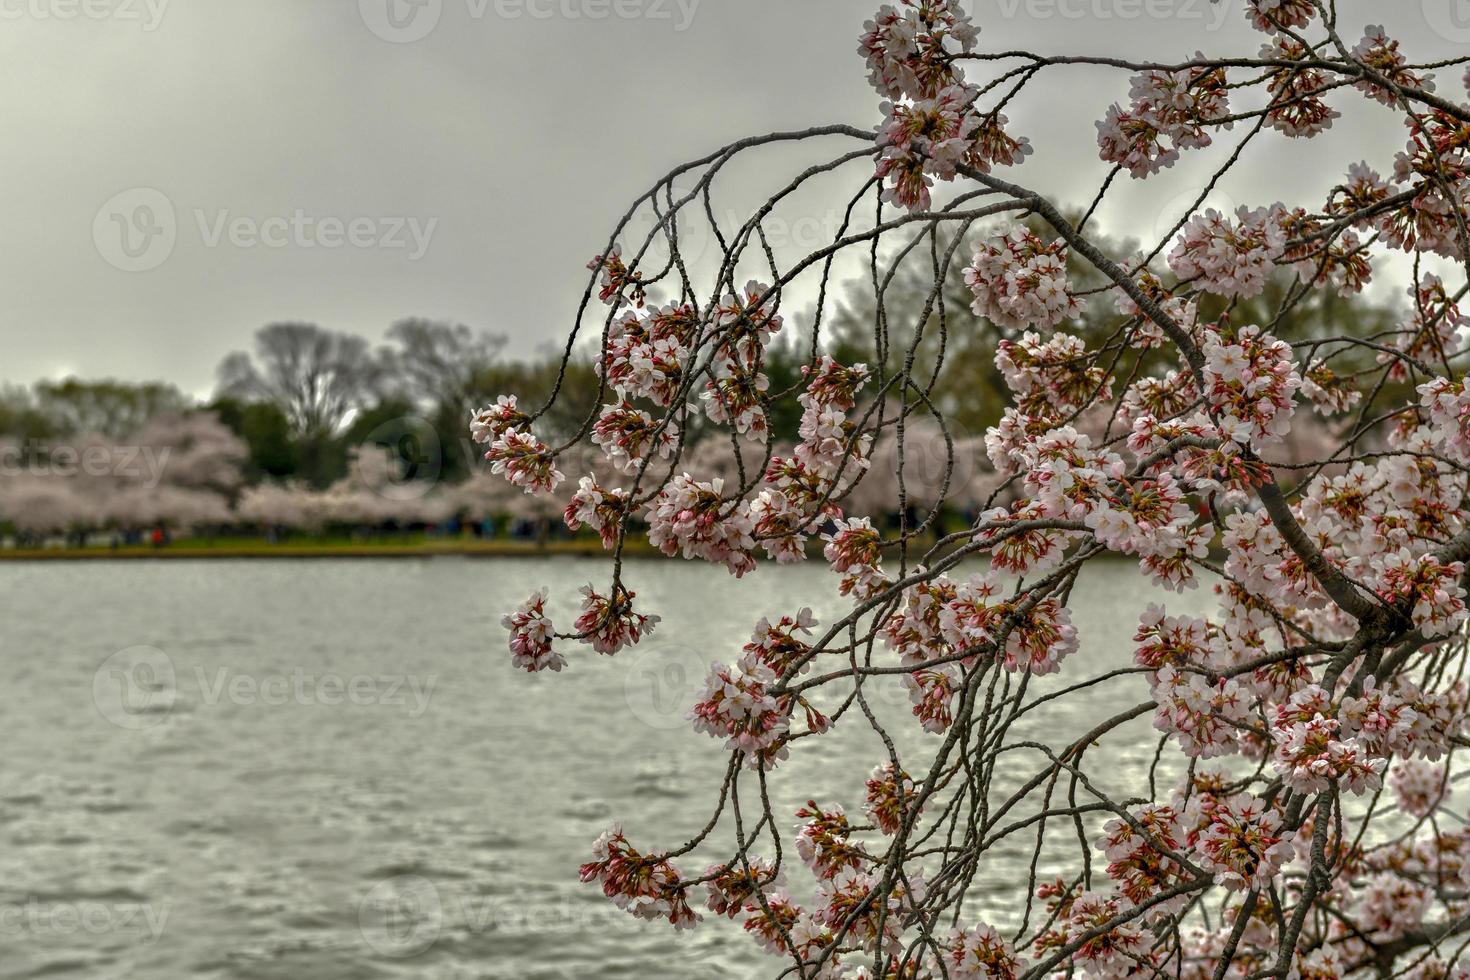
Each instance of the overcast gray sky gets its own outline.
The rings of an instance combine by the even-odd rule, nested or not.
[[[294,318],[379,338],[393,320],[410,315],[449,318],[507,333],[519,353],[565,337],[591,256],[629,203],[663,172],[741,136],[831,122],[873,125],[879,101],[866,84],[855,40],[878,0],[0,0],[0,73],[8,91],[0,201],[5,282],[0,304],[5,340],[0,381],[66,376],[170,379],[190,392],[208,393],[218,361],[264,323]],[[1179,58],[1194,52],[1254,54],[1263,37],[1248,28],[1235,0],[970,0],[984,48]],[[1013,178],[1073,202],[1101,178],[1092,122],[1127,91],[1126,74],[1064,68],[1011,112],[1013,133],[1030,136],[1037,152]],[[1306,145],[1270,135],[1270,147],[1223,189],[1222,203],[1314,203],[1350,161],[1364,158],[1385,171],[1403,139],[1400,123],[1353,92],[1334,97],[1344,115],[1329,134]],[[1341,0],[1341,27],[1352,43],[1366,23],[1383,23],[1417,61],[1470,53],[1470,3],[1465,0]],[[1229,149],[1229,139],[1157,180],[1122,183],[1099,218],[1116,233],[1148,234],[1200,170]],[[731,188],[753,195],[790,178],[780,159],[741,170]],[[1440,78],[1441,93],[1464,99],[1457,73]],[[817,226],[831,212],[804,202]]]

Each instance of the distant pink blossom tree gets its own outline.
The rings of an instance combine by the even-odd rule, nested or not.
[[[33,447],[13,446],[5,450],[6,465],[0,469],[0,521],[11,521],[19,530],[36,534],[95,531],[112,528],[139,528],[163,524],[179,529],[228,524],[233,520],[229,497],[238,490],[247,450],[243,442],[209,412],[192,412],[157,416],[126,437],[114,439],[98,434],[84,434],[64,442]]]
[[[875,131],[836,125],[740,140],[666,176],[635,204],[596,259],[579,315],[601,301],[601,406],[565,446],[538,436],[539,407],[503,398],[472,421],[494,470],[520,489],[565,503],[568,523],[596,529],[612,554],[610,581],[589,587],[574,626],[551,620],[560,597],[538,593],[504,619],[517,667],[575,671],[574,643],[621,655],[656,627],[655,611],[634,605],[635,567],[620,560],[635,533],[669,556],[721,564],[737,577],[821,552],[850,611],[819,626],[799,598],[719,657],[690,722],[730,751],[704,830],[683,844],[637,841],[616,826],[598,839],[580,875],[631,914],[688,928],[707,915],[737,919],[783,976],[896,978],[1189,977],[1467,976],[1470,935],[1470,830],[1452,810],[1454,761],[1464,745],[1470,395],[1463,377],[1470,179],[1470,110],[1445,77],[1470,59],[1418,64],[1378,27],[1346,29],[1332,0],[1247,0],[1260,51],[1162,62],[979,50],[977,29],[954,0],[906,0],[880,9],[858,41],[884,115]],[[1032,153],[1004,111],[1018,94],[1077,65],[1115,69],[1129,77],[1125,99],[1101,111],[1095,140],[1103,178],[1079,221],[1011,175]],[[1407,145],[1368,149],[1320,201],[1203,210],[1209,192],[1259,141],[1307,139],[1331,127],[1343,101],[1368,98],[1407,123]],[[956,473],[958,441],[930,396],[936,367],[916,368],[915,350],[967,322],[999,333],[996,362],[1012,401],[982,440],[993,478],[963,531],[934,536],[935,515],[976,473]],[[1110,190],[1228,137],[1235,147],[1175,227],[1141,254],[1111,255],[1087,226]],[[1074,585],[1111,558],[1137,563],[1141,596],[1209,584],[1219,601],[1211,616],[1180,615],[1139,598],[1132,668],[1098,670],[1068,611]],[[681,219],[713,221],[712,183],[734,159],[788,144],[846,145],[790,180],[737,228],[706,227],[716,261],[698,262]],[[789,759],[845,725],[874,727],[884,746],[844,796],[777,813],[767,789]],[[1408,316],[1386,335],[1291,335],[1289,314],[1331,292],[1347,296],[1407,268]],[[814,183],[862,167],[833,240],[783,268],[766,236],[777,207]],[[862,255],[877,311],[867,363],[837,363],[822,342],[823,303],[836,258]],[[1110,716],[1068,745],[1026,741],[1015,723],[1062,700],[1094,699]],[[1156,728],[1156,762],[1126,797],[1105,793],[1098,773],[1139,717]],[[877,690],[900,686],[929,748],[903,756],[869,705]],[[802,383],[777,391],[764,369],[771,338],[799,328],[811,351]],[[882,291],[904,262],[931,268],[934,286],[918,315],[889,315]],[[1281,272],[1294,280],[1274,314],[1245,321],[1239,314]],[[799,443],[777,446],[771,407],[794,398],[802,411]],[[942,286],[962,273],[979,322],[944,307]],[[1117,310],[1101,335],[1078,330],[1082,306],[1102,298]],[[1068,264],[1087,263],[1107,280],[1102,293],[1080,296]],[[590,441],[617,467],[615,476],[590,473],[575,455]],[[819,301],[799,325],[782,308],[797,288]],[[626,239],[634,215],[651,210],[652,232]],[[906,479],[915,452],[926,457],[923,481]],[[716,437],[692,448],[689,433],[713,428]],[[1027,869],[996,854],[1035,854]],[[972,252],[960,245],[1000,221]]]

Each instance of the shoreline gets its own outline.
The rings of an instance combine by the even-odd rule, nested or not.
[[[487,543],[462,542],[370,543],[275,544],[239,542],[225,542],[209,545],[185,544],[181,545],[112,547],[0,549],[0,562],[187,560],[286,559],[418,559],[438,557],[473,558],[501,558],[510,557],[541,558],[554,556],[595,557],[608,554],[596,539],[587,541],[521,542],[498,541]],[[655,554],[649,547],[629,547],[624,550],[625,557],[646,557]]]
[[[495,559],[499,558],[610,557],[597,538],[545,542],[496,540],[487,542],[471,539],[435,541],[373,542],[327,541],[288,543],[225,539],[210,543],[194,539],[159,547],[143,545],[114,548],[110,546],[19,548],[0,548],[0,562],[132,561],[277,559],[300,560],[327,559],[383,559],[398,560],[440,558]],[[624,542],[624,559],[649,559],[665,557],[641,537]],[[810,548],[807,556],[820,560],[820,549]],[[1125,556],[1108,555],[1114,561],[1133,561]]]

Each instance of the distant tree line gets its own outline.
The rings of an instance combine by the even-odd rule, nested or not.
[[[94,482],[81,497],[35,479],[35,466],[58,446],[114,445],[195,431],[236,474],[210,488],[230,514],[246,515],[257,525],[350,522],[426,522],[498,512],[554,523],[558,517],[489,479],[465,425],[471,412],[510,390],[531,410],[546,404],[560,379],[560,395],[537,429],[550,440],[571,440],[598,409],[600,379],[589,348],[562,367],[558,352],[531,358],[507,357],[505,336],[453,322],[412,317],[392,324],[381,343],[304,322],[275,323],[256,330],[250,350],[231,352],[220,362],[214,394],[202,403],[168,383],[69,379],[0,387],[0,527],[44,526],[96,506],[109,491]],[[914,378],[941,357],[949,367],[934,377],[928,397],[944,417],[962,464],[951,480],[978,501],[994,488],[982,435],[999,417],[1009,396],[995,358],[999,340],[1016,338],[970,310],[970,293],[955,263],[914,356]],[[1404,314],[1393,307],[1319,290],[1312,302],[1297,302],[1295,279],[1283,273],[1259,296],[1224,309],[1202,309],[1200,316],[1274,325],[1299,340],[1345,332],[1366,338],[1393,332]],[[855,290],[821,317],[817,347],[848,363],[873,358],[871,336],[879,317],[911,331],[933,288],[932,276],[909,263],[878,295]],[[795,389],[812,354],[812,312],[790,314],[765,355],[771,393]],[[916,417],[904,474],[911,496],[945,480],[943,436]],[[681,467],[695,471],[721,457],[707,442],[730,445],[701,412],[691,412]],[[897,476],[881,439],[870,472],[851,503],[878,506]],[[1090,345],[1108,347],[1107,326],[1116,320],[1111,300],[1092,299],[1074,326]],[[798,442],[799,405],[782,397],[767,408],[772,436],[778,445]],[[417,479],[455,493],[372,495],[375,483]],[[1068,274],[1083,293],[1099,274],[1075,259]],[[892,377],[911,352],[892,348],[875,368]],[[203,413],[214,416],[207,427],[157,424]],[[218,508],[192,500],[181,514],[218,517]],[[934,472],[924,472],[924,439],[933,443]],[[365,449],[373,456],[368,477],[360,469]],[[605,461],[589,458],[584,471],[599,472]],[[221,437],[230,436],[237,448],[224,452]],[[150,507],[134,507],[126,513],[147,516]]]

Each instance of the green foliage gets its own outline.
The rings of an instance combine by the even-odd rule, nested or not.
[[[0,437],[10,437],[22,442],[51,439],[61,434],[57,427],[57,421],[42,411],[30,389],[14,385],[8,385],[0,389]]]
[[[233,398],[219,398],[208,406],[234,433],[246,442],[249,452],[246,477],[252,482],[264,477],[277,478],[289,478],[296,473],[298,462],[297,450],[291,434],[289,421],[283,411],[273,404],[264,402],[249,403]]]
[[[97,433],[117,440],[136,430],[149,420],[160,415],[182,413],[191,407],[192,401],[173,385],[161,382],[135,384],[111,380],[87,381],[70,378],[59,382],[38,382],[34,388],[34,409],[48,422],[52,435],[74,435]]]

